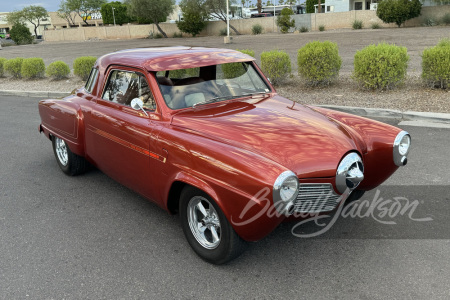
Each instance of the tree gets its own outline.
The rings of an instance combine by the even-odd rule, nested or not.
[[[192,34],[194,37],[198,34],[204,29],[206,25],[206,21],[208,17],[207,13],[203,4],[203,0],[182,0],[179,5],[183,14],[183,20],[178,22],[177,23],[177,27],[183,32]]]
[[[76,12],[72,11],[67,3],[67,1],[63,0],[60,3],[59,9],[57,12],[58,16],[61,18],[66,20],[69,25],[69,26],[73,26],[77,25],[75,23]]]
[[[118,1],[107,3],[106,3],[101,6],[101,10],[100,10],[102,17],[103,23],[106,24],[114,24],[114,20],[116,22],[115,23],[120,25],[132,22],[133,21],[135,21],[128,15],[127,10],[127,5],[124,4]],[[114,15],[113,12],[113,8],[114,10]]]
[[[44,19],[48,17],[48,14],[45,8],[41,6],[36,6],[32,5],[24,7],[21,11],[16,11],[8,15],[7,18],[8,23],[13,24],[23,23],[23,22],[27,21],[34,26],[34,33],[37,38],[37,28],[40,26],[40,22]]]
[[[138,19],[148,19],[152,21],[156,26],[160,33],[166,38],[168,38],[166,34],[159,25],[162,19],[166,20],[174,8],[175,0],[126,0],[126,4],[128,5],[128,9],[129,15]]]
[[[289,8],[286,7],[282,9],[280,14],[277,18],[277,25],[279,26],[282,33],[287,33],[290,28],[295,26],[295,20],[292,20],[290,16],[294,14],[294,12]]]
[[[71,11],[76,12],[87,26],[90,24],[86,21],[91,18],[93,13],[99,13],[102,5],[107,2],[105,1],[107,0],[66,0],[67,9]]]
[[[261,0],[257,0],[257,4],[256,5],[258,12],[259,13],[261,13],[262,9],[262,5]]]
[[[416,17],[420,16],[422,4],[419,0],[382,0],[378,5],[376,15],[385,23],[395,23],[399,27],[408,20]]]
[[[306,0],[306,13],[315,13],[315,5],[318,4],[318,0]]]
[[[227,21],[227,15],[226,13],[227,9],[226,4],[226,0],[205,0],[205,8],[209,11],[210,15],[226,23]],[[230,28],[238,35],[240,35],[240,33],[235,27],[230,24]],[[235,4],[237,0],[230,0],[229,5]],[[233,11],[231,7],[230,7],[228,12],[232,13]]]
[[[19,45],[24,44],[29,44],[33,42],[33,38],[31,33],[28,27],[22,23],[15,23],[12,27],[10,31],[10,36],[13,41],[17,44]]]

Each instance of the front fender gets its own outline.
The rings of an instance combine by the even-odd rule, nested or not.
[[[363,151],[364,170],[364,179],[358,187],[358,189],[365,190],[370,190],[380,185],[398,169],[393,160],[393,145],[395,138],[402,129],[384,123],[358,116],[346,113],[318,107],[311,107],[311,108],[332,119],[343,124],[358,134],[361,140],[363,140],[367,150]]]

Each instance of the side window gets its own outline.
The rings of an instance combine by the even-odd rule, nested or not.
[[[92,92],[93,88],[94,87],[97,80],[98,74],[98,69],[93,68],[91,71],[88,79],[85,86],[85,90],[89,92],[90,93]]]
[[[102,99],[126,105],[130,105],[131,101],[135,98],[139,98],[143,101],[145,109],[151,110],[155,110],[156,106],[155,101],[150,89],[147,81],[144,75],[139,73],[128,71],[113,70],[110,74]]]

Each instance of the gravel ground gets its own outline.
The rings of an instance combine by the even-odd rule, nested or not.
[[[311,88],[304,85],[296,76],[276,89],[280,95],[302,103],[315,104],[327,104],[353,106],[385,108],[404,110],[440,112],[450,113],[450,94],[446,91],[425,88],[420,81],[421,61],[420,53],[426,48],[435,45],[441,38],[450,37],[449,26],[430,27],[351,30],[346,29],[315,32],[287,34],[265,34],[257,36],[247,35],[234,37],[233,44],[223,44],[223,37],[214,37],[154,39],[119,40],[72,42],[56,42],[52,43],[44,42],[39,44],[14,47],[4,47],[0,53],[0,57],[42,57],[47,65],[56,60],[63,60],[71,66],[76,57],[85,55],[100,56],[117,50],[140,47],[169,46],[179,45],[217,47],[237,49],[254,49],[258,65],[261,52],[274,49],[285,50],[290,56],[295,73],[295,67],[297,50],[310,41],[319,40],[329,40],[337,43],[343,62],[339,80],[330,86],[321,88]],[[353,59],[355,52],[371,44],[384,41],[407,47],[410,58],[408,69],[408,77],[403,87],[387,92],[376,92],[360,90],[350,77],[353,67]],[[70,91],[84,84],[74,76],[68,79],[61,81],[52,81],[48,79],[34,80],[15,80],[8,78],[0,78],[0,90]]]

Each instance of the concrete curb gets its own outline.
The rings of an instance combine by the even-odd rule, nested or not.
[[[0,90],[0,96],[10,96],[29,97],[50,98],[59,98],[67,96],[71,94],[71,92],[59,92],[39,91],[26,91],[6,90]]]
[[[444,113],[423,112],[409,111],[403,111],[387,109],[371,108],[367,108],[346,106],[326,105],[316,105],[319,107],[327,108],[335,110],[353,114],[366,117],[372,117],[391,118],[400,120],[411,121],[423,121],[445,123],[450,123],[450,114]]]
[[[327,108],[366,117],[371,117],[390,118],[407,121],[426,121],[431,122],[446,123],[450,124],[450,114],[444,113],[423,112],[409,111],[404,112],[397,110],[374,108],[368,108],[347,106],[325,105],[314,105],[320,107]],[[0,96],[36,97],[43,98],[59,98],[67,96],[71,94],[71,92],[60,92],[38,91],[24,91],[4,90],[0,90]]]

